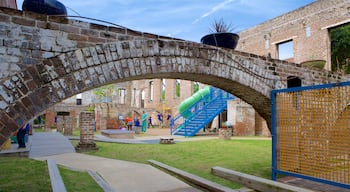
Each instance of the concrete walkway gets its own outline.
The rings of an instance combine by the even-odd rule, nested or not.
[[[114,191],[127,192],[155,192],[160,191],[164,192],[189,191],[200,191],[194,189],[187,184],[169,175],[150,165],[130,162],[110,159],[82,154],[76,153],[66,153],[64,154],[34,158],[40,160],[54,159],[57,164],[73,169],[89,171],[89,170],[97,172],[110,186]]]
[[[40,133],[35,133],[31,136],[30,137],[30,145],[29,158],[33,158],[47,156],[59,154],[70,153],[74,153],[75,149],[67,138],[61,134],[57,132],[38,132]]]
[[[114,191],[123,192],[155,192],[159,191],[166,192],[199,192],[199,191],[178,179],[150,165],[125,161],[111,159],[75,153],[74,148],[71,144],[68,139],[59,133],[53,132],[48,133],[34,133],[31,139],[31,148],[29,153],[29,157],[34,159],[41,160],[53,159],[58,164],[76,170],[95,171],[107,182]]]

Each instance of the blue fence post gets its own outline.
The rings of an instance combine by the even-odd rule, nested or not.
[[[174,125],[173,121],[175,120],[171,119],[170,120],[170,125],[169,123],[170,131],[170,135],[173,135],[173,123]]]
[[[277,171],[277,164],[276,147],[276,93],[277,92],[273,91],[271,93],[271,119],[271,124],[272,148],[272,180],[276,180],[277,176],[276,169]]]

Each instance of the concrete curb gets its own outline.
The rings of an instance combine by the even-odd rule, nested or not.
[[[106,181],[96,172],[89,170],[91,171],[88,171],[89,174],[96,182],[104,191],[105,192],[114,192],[114,191]]]
[[[219,192],[239,192],[238,190],[234,190],[230,188],[223,186],[213,182],[197,176],[181,170],[175,168],[162,163],[158,162],[154,160],[148,160],[148,161],[151,165],[159,167],[177,175],[192,183],[210,191]]]
[[[213,167],[212,169],[212,173],[217,176],[221,177],[234,182],[239,183],[247,187],[258,191],[279,192],[314,192],[311,190],[293,186],[286,184],[270,180],[239,172],[227,169],[220,167]]]
[[[66,188],[65,187],[64,183],[59,171],[56,163],[55,160],[49,159],[47,161],[50,178],[51,182],[52,190],[54,192],[67,192]]]

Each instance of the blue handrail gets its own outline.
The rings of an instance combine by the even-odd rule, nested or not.
[[[226,102],[228,100],[234,99],[234,96],[218,88],[210,87],[210,94],[205,95],[202,99],[188,107],[184,112],[187,114],[192,114],[186,118],[181,115],[182,114],[177,114],[170,122],[170,134],[172,135],[177,133],[183,131],[185,136],[192,136],[211,121],[227,107],[226,103],[222,105],[222,102]],[[205,116],[204,121],[201,122],[196,129],[189,129],[189,125],[196,120],[198,120],[197,116]],[[216,111],[208,111],[208,107],[215,105]]]

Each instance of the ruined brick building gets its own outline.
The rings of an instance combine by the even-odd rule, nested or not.
[[[239,32],[240,40],[236,49],[240,51],[293,62],[297,65],[316,60],[325,62],[324,68],[330,71],[331,65],[330,42],[329,31],[334,28],[350,23],[350,0],[318,0],[313,3],[270,20],[246,30]],[[72,111],[72,114],[78,114],[80,110],[84,110],[90,107],[90,103],[95,103],[95,110],[98,114],[95,116],[99,119],[97,123],[99,128],[103,129],[114,126],[107,121],[110,119],[117,119],[121,114],[125,116],[135,116],[139,114],[144,110],[154,118],[156,124],[156,112],[166,113],[169,112],[173,116],[177,114],[177,107],[183,100],[192,95],[197,82],[172,79],[147,79],[116,84],[113,92],[106,96],[107,100],[96,102],[94,100],[94,95],[90,93],[84,93],[46,111],[47,128],[54,125],[54,117],[57,111]],[[237,99],[228,103],[227,119],[233,122],[236,135],[268,135],[269,133],[265,120],[258,115],[250,105]],[[283,44],[293,48],[286,55],[282,54]],[[1,1],[7,5],[0,5],[15,8],[11,1]],[[296,70],[295,75],[302,77]],[[213,126],[219,127],[218,124],[213,123]],[[179,86],[180,94],[176,91]],[[206,85],[199,84],[199,88]],[[69,120],[74,124],[75,120]],[[76,108],[78,103],[80,108]],[[278,72],[283,73],[283,70]]]

